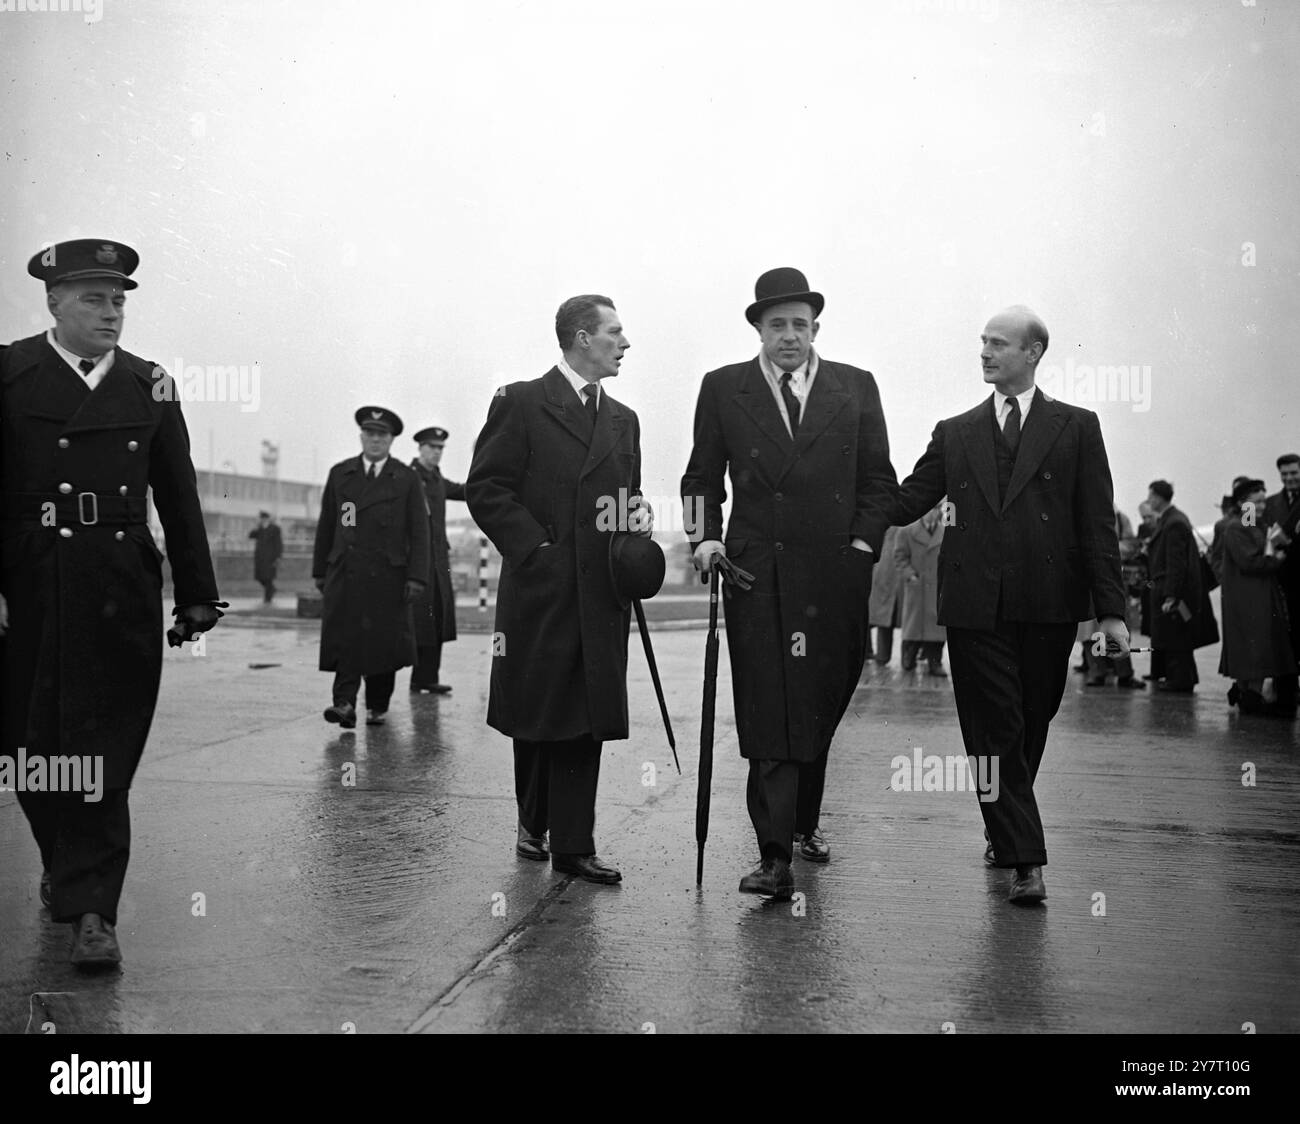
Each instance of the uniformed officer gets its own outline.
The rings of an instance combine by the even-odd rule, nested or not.
[[[418,659],[411,676],[410,690],[414,693],[450,694],[452,687],[439,682],[442,644],[456,639],[455,602],[449,567],[449,544],[446,537],[446,500],[465,501],[465,485],[443,478],[439,466],[449,431],[439,427],[428,427],[414,434],[419,453],[410,465],[421,481],[430,515],[431,553],[432,562],[429,580],[423,595],[414,605],[415,627]]]
[[[174,644],[212,628],[221,614],[184,420],[173,381],[157,366],[117,347],[138,256],[130,247],[108,240],[82,239],[49,246],[31,259],[27,271],[45,284],[53,329],[0,349],[0,590],[7,609],[0,688],[0,751],[12,760],[21,747],[29,764],[35,758],[76,757],[83,762],[81,790],[18,791],[44,864],[40,893],[54,920],[74,925],[72,962],[81,967],[112,966],[122,960],[114,924],[130,851],[129,789],[152,722],[162,668],[161,558],[148,526],[148,489],[164,528],[174,587]],[[98,766],[103,771],[100,798],[86,789]]]
[[[391,409],[368,405],[355,413],[363,453],[332,466],[325,486],[315,541],[312,577],[324,595],[319,670],[335,672],[332,705],[323,712],[326,720],[346,728],[355,728],[357,691],[364,676],[367,725],[383,724],[399,668],[415,664],[416,650],[411,606],[423,592],[429,576],[430,546],[428,510],[418,475],[388,455],[394,437],[402,433],[402,421]]]

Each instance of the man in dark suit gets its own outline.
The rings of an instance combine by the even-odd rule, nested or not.
[[[332,466],[323,494],[313,557],[313,578],[324,595],[319,669],[335,672],[332,705],[323,712],[326,720],[348,730],[356,726],[356,701],[363,676],[368,725],[383,724],[394,687],[396,670],[416,662],[412,605],[421,596],[430,572],[430,533],[428,512],[420,482],[414,471],[389,456],[392,439],[402,431],[402,420],[388,408],[367,406],[355,412],[363,453]]]
[[[1156,516],[1156,525],[1149,543],[1150,620],[1153,655],[1159,656],[1162,679],[1155,688],[1161,693],[1192,694],[1199,679],[1194,655],[1195,649],[1216,642],[1219,638],[1217,626],[1204,584],[1195,532],[1187,516],[1172,504],[1173,488],[1167,481],[1158,480],[1151,483],[1147,502]]]
[[[414,434],[419,453],[410,465],[421,481],[430,515],[431,553],[431,571],[425,591],[414,607],[418,660],[412,671],[410,689],[414,693],[448,694],[453,688],[439,681],[442,644],[456,640],[455,600],[449,567],[449,544],[446,537],[446,504],[448,499],[461,501],[465,499],[464,485],[444,478],[438,468],[449,432],[439,427],[428,427]]]
[[[264,587],[264,604],[271,605],[275,592],[274,583],[278,561],[283,552],[281,529],[273,520],[270,512],[263,511],[259,512],[259,525],[249,532],[249,537],[255,541],[254,556],[254,579]]]
[[[1282,530],[1277,544],[1286,548],[1284,561],[1278,572],[1278,578],[1288,610],[1289,637],[1296,660],[1300,664],[1300,546],[1296,545],[1300,537],[1300,454],[1290,453],[1278,457],[1276,464],[1281,478],[1282,490],[1266,499],[1263,522],[1266,531],[1275,524]],[[1277,708],[1281,711],[1294,713],[1297,707],[1297,696],[1300,680],[1294,675],[1276,677],[1274,682]]]
[[[745,317],[760,337],[758,357],[705,374],[696,406],[693,450],[680,486],[685,512],[702,512],[702,522],[687,526],[697,568],[706,574],[720,555],[753,576],[752,589],[724,583],[726,627],[740,753],[749,761],[747,801],[759,848],[760,864],[740,882],[740,890],[784,900],[793,893],[793,847],[808,861],[827,862],[830,849],[819,827],[829,745],[861,675],[868,644],[871,573],[886,532],[897,486],[877,387],[870,372],[821,358],[813,348],[824,300],[797,269],[780,268],[761,275]],[[734,503],[724,537],[722,512],[729,471]]]
[[[51,246],[32,258],[27,271],[45,283],[54,328],[0,350],[0,634],[4,634],[0,697],[0,753],[12,760],[21,748],[29,761],[72,756],[102,764],[101,791],[19,791],[18,798],[40,850],[43,866],[41,897],[54,920],[74,925],[73,963],[86,968],[116,965],[122,958],[114,927],[130,851],[129,789],[152,723],[162,669],[162,558],[148,526],[148,490],[165,531],[175,596],[173,644],[210,629],[222,615],[176,386],[161,368],[117,347],[138,254],[120,243],[88,238]]]
[[[650,534],[649,510],[640,494],[639,423],[635,412],[611,398],[602,383],[617,376],[629,344],[611,299],[593,294],[569,298],[558,308],[555,330],[563,358],[539,379],[509,384],[497,390],[476,445],[465,488],[470,514],[503,556],[496,604],[488,724],[513,740],[518,817],[516,851],[521,857],[551,862],[554,870],[600,884],[621,882],[621,872],[597,856],[594,838],[595,804],[602,742],[629,737],[626,673],[630,610],[618,597],[611,572],[610,541],[616,528]]]
[[[946,626],[955,699],[968,758],[998,759],[999,796],[980,805],[989,839],[986,862],[1016,870],[1009,900],[1031,904],[1047,897],[1041,869],[1046,862],[1044,833],[1033,789],[1052,719],[1062,698],[1078,621],[1096,617],[1112,654],[1127,655],[1129,646],[1110,470],[1096,414],[1055,400],[1034,387],[1036,369],[1048,344],[1047,328],[1031,310],[1017,306],[992,317],[981,336],[984,381],[994,386],[993,394],[971,410],[937,423],[929,446],[901,487],[895,522],[905,525],[947,495],[949,523],[940,556],[938,623]]]

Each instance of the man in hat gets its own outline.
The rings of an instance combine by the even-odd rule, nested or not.
[[[1149,542],[1150,632],[1153,655],[1158,656],[1163,680],[1156,683],[1157,692],[1192,695],[1199,678],[1194,651],[1219,639],[1217,624],[1202,581],[1202,571],[1195,533],[1188,517],[1172,503],[1173,489],[1169,481],[1157,480],[1150,483],[1147,501],[1156,517],[1156,526]]]
[[[1276,537],[1277,544],[1285,549],[1284,560],[1277,576],[1287,606],[1289,639],[1296,661],[1300,664],[1300,545],[1296,545],[1300,537],[1300,453],[1287,453],[1277,457],[1276,464],[1281,480],[1281,489],[1266,499],[1262,522],[1267,530],[1275,525],[1280,528],[1280,535]],[[1295,675],[1283,675],[1274,680],[1278,711],[1295,713],[1300,692],[1300,679]]]
[[[938,622],[946,627],[956,708],[971,769],[998,778],[996,798],[980,793],[988,865],[1016,869],[1008,901],[1035,904],[1047,897],[1041,868],[1046,862],[1045,836],[1033,788],[1047,740],[1048,729],[1063,696],[1078,622],[1096,617],[1111,655],[1128,656],[1129,643],[1110,470],[1096,413],[1052,399],[1035,387],[1036,370],[1049,342],[1047,328],[1032,310],[1018,305],[993,316],[981,334],[983,380],[994,392],[973,409],[937,423],[928,447],[900,488],[895,523],[912,521],[946,496],[947,529],[939,559]]]
[[[740,891],[787,899],[793,890],[791,863],[795,846],[807,861],[827,862],[830,850],[819,824],[829,745],[861,675],[867,647],[871,572],[888,528],[897,485],[878,390],[870,372],[821,358],[813,347],[825,300],[797,269],[781,268],[762,274],[745,315],[761,342],[757,357],[705,374],[696,406],[693,450],[680,486],[685,510],[703,512],[702,524],[687,528],[697,568],[706,574],[719,554],[753,575],[752,590],[724,584],[726,625],[740,753],[749,760],[748,806],[759,847],[761,864],[740,882]],[[724,537],[721,514],[730,470],[733,505]]]
[[[418,660],[411,673],[410,689],[412,693],[448,694],[453,688],[439,681],[442,644],[456,640],[455,600],[449,567],[449,544],[446,537],[446,503],[448,499],[463,501],[465,497],[464,485],[443,478],[439,466],[449,432],[439,427],[427,427],[414,435],[419,454],[410,464],[422,484],[430,516],[432,570],[425,591],[414,607],[416,637]]]
[[[275,592],[274,583],[278,561],[283,552],[282,537],[279,526],[273,520],[270,512],[264,510],[259,513],[259,525],[249,532],[249,538],[255,540],[254,557],[254,579],[264,587],[264,604],[271,605]]]
[[[497,390],[476,445],[465,489],[471,516],[503,556],[497,596],[488,724],[513,740],[518,817],[516,851],[521,857],[551,862],[553,870],[603,885],[621,881],[621,872],[597,856],[594,838],[595,804],[602,744],[630,734],[626,684],[629,608],[619,599],[610,565],[611,538],[621,531],[650,535],[650,511],[640,494],[639,422],[634,412],[611,397],[602,382],[617,376],[629,344],[611,299],[590,293],[565,300],[557,312],[555,329],[562,357],[542,378],[509,384]]]
[[[129,789],[153,718],[162,668],[162,558],[147,524],[149,490],[165,532],[175,598],[174,644],[212,628],[221,614],[184,420],[174,384],[161,368],[118,347],[127,293],[139,258],[130,247],[98,238],[52,244],[29,261],[28,273],[44,282],[53,328],[0,350],[0,598],[5,604],[0,682],[0,756],[11,762],[23,751],[28,765],[43,758],[52,781],[55,758],[74,757],[85,764],[80,791],[17,790],[42,857],[41,897],[54,920],[74,926],[72,961],[80,967],[112,966],[122,960],[114,924],[130,853]],[[98,774],[99,792],[84,782]]]
[[[319,669],[334,672],[333,704],[324,711],[325,720],[347,729],[355,728],[358,691],[364,677],[368,726],[384,724],[398,669],[415,663],[416,649],[411,606],[423,592],[430,574],[430,534],[428,512],[418,475],[389,455],[393,438],[402,432],[402,420],[386,407],[368,406],[356,411],[362,454],[332,466],[324,490],[315,541],[312,572],[317,588],[324,594]]]

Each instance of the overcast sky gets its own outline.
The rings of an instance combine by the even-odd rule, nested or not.
[[[1297,120],[1300,5],[1291,0],[846,0],[826,3],[431,0],[195,3],[159,0],[80,0],[85,12],[0,11],[4,204],[0,209],[0,339],[22,338],[48,326],[41,287],[24,269],[41,245],[75,236],[121,239],[142,254],[122,346],[166,366],[259,366],[256,400],[186,403],[196,463],[259,473],[262,438],[281,444],[284,479],[321,479],[330,464],[358,450],[353,411],[370,402],[394,408],[408,425],[394,452],[413,456],[409,433],[433,423],[451,430],[444,471],[462,480],[494,386],[543,374],[556,359],[553,312],[566,296],[595,290],[615,299],[632,347],[610,392],[641,415],[645,492],[675,496],[689,450],[694,398],[706,370],[755,355],[758,341],[742,315],[759,272],[796,265],[826,297],[818,352],[875,372],[900,479],[921,454],[934,423],[983,399],[978,336],[988,316],[1011,302],[1035,306],[1053,334],[1040,383],[1099,412],[1121,506],[1132,515],[1155,476],[1174,482],[1176,503],[1204,524],[1236,473],[1260,474],[1276,486],[1275,455],[1300,448],[1291,352],[1300,319]],[[1101,401],[1090,401],[1089,369],[1130,367]]]

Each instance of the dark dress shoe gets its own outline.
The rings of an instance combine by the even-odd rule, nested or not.
[[[587,881],[599,884],[615,884],[621,882],[622,876],[618,869],[604,862],[595,855],[562,855],[551,853],[552,870],[556,872],[580,877]]]
[[[1235,682],[1227,693],[1227,701],[1230,706],[1237,706],[1240,700],[1241,692],[1240,686]]]
[[[809,835],[804,835],[800,833],[795,833],[794,840],[798,847],[798,853],[806,860],[818,863],[828,863],[830,855],[830,849],[819,828]]]
[[[528,833],[522,824],[517,824],[517,835],[516,852],[518,856],[537,861],[544,861],[550,857],[546,844],[545,833],[541,836],[534,836]]]
[[[757,894],[780,901],[789,900],[792,896],[794,884],[790,863],[782,858],[764,859],[755,869],[741,879],[739,887],[739,892]]]
[[[1138,679],[1134,676],[1130,676],[1122,677],[1117,680],[1117,686],[1122,689],[1137,690],[1145,690],[1145,683]]]
[[[1011,888],[1008,899],[1010,903],[1032,905],[1043,901],[1047,896],[1041,866],[1032,865],[1028,866],[1017,866],[1015,879]]]
[[[52,891],[50,874],[47,870],[43,870],[40,880],[39,889],[40,900],[43,906],[48,909],[51,907],[52,895]]]
[[[70,959],[71,963],[81,968],[103,968],[120,964],[122,957],[113,926],[96,913],[87,913],[82,915],[75,927],[74,941]]]
[[[382,711],[371,709],[367,711],[366,725],[371,726],[376,726],[385,724],[386,718],[386,710]]]
[[[433,687],[433,691],[438,694],[448,694],[452,692],[452,687],[449,685],[439,683]]]
[[[343,729],[350,729],[356,727],[356,711],[354,705],[346,703],[341,704],[335,703],[324,710],[324,717],[327,722],[339,724]]]

